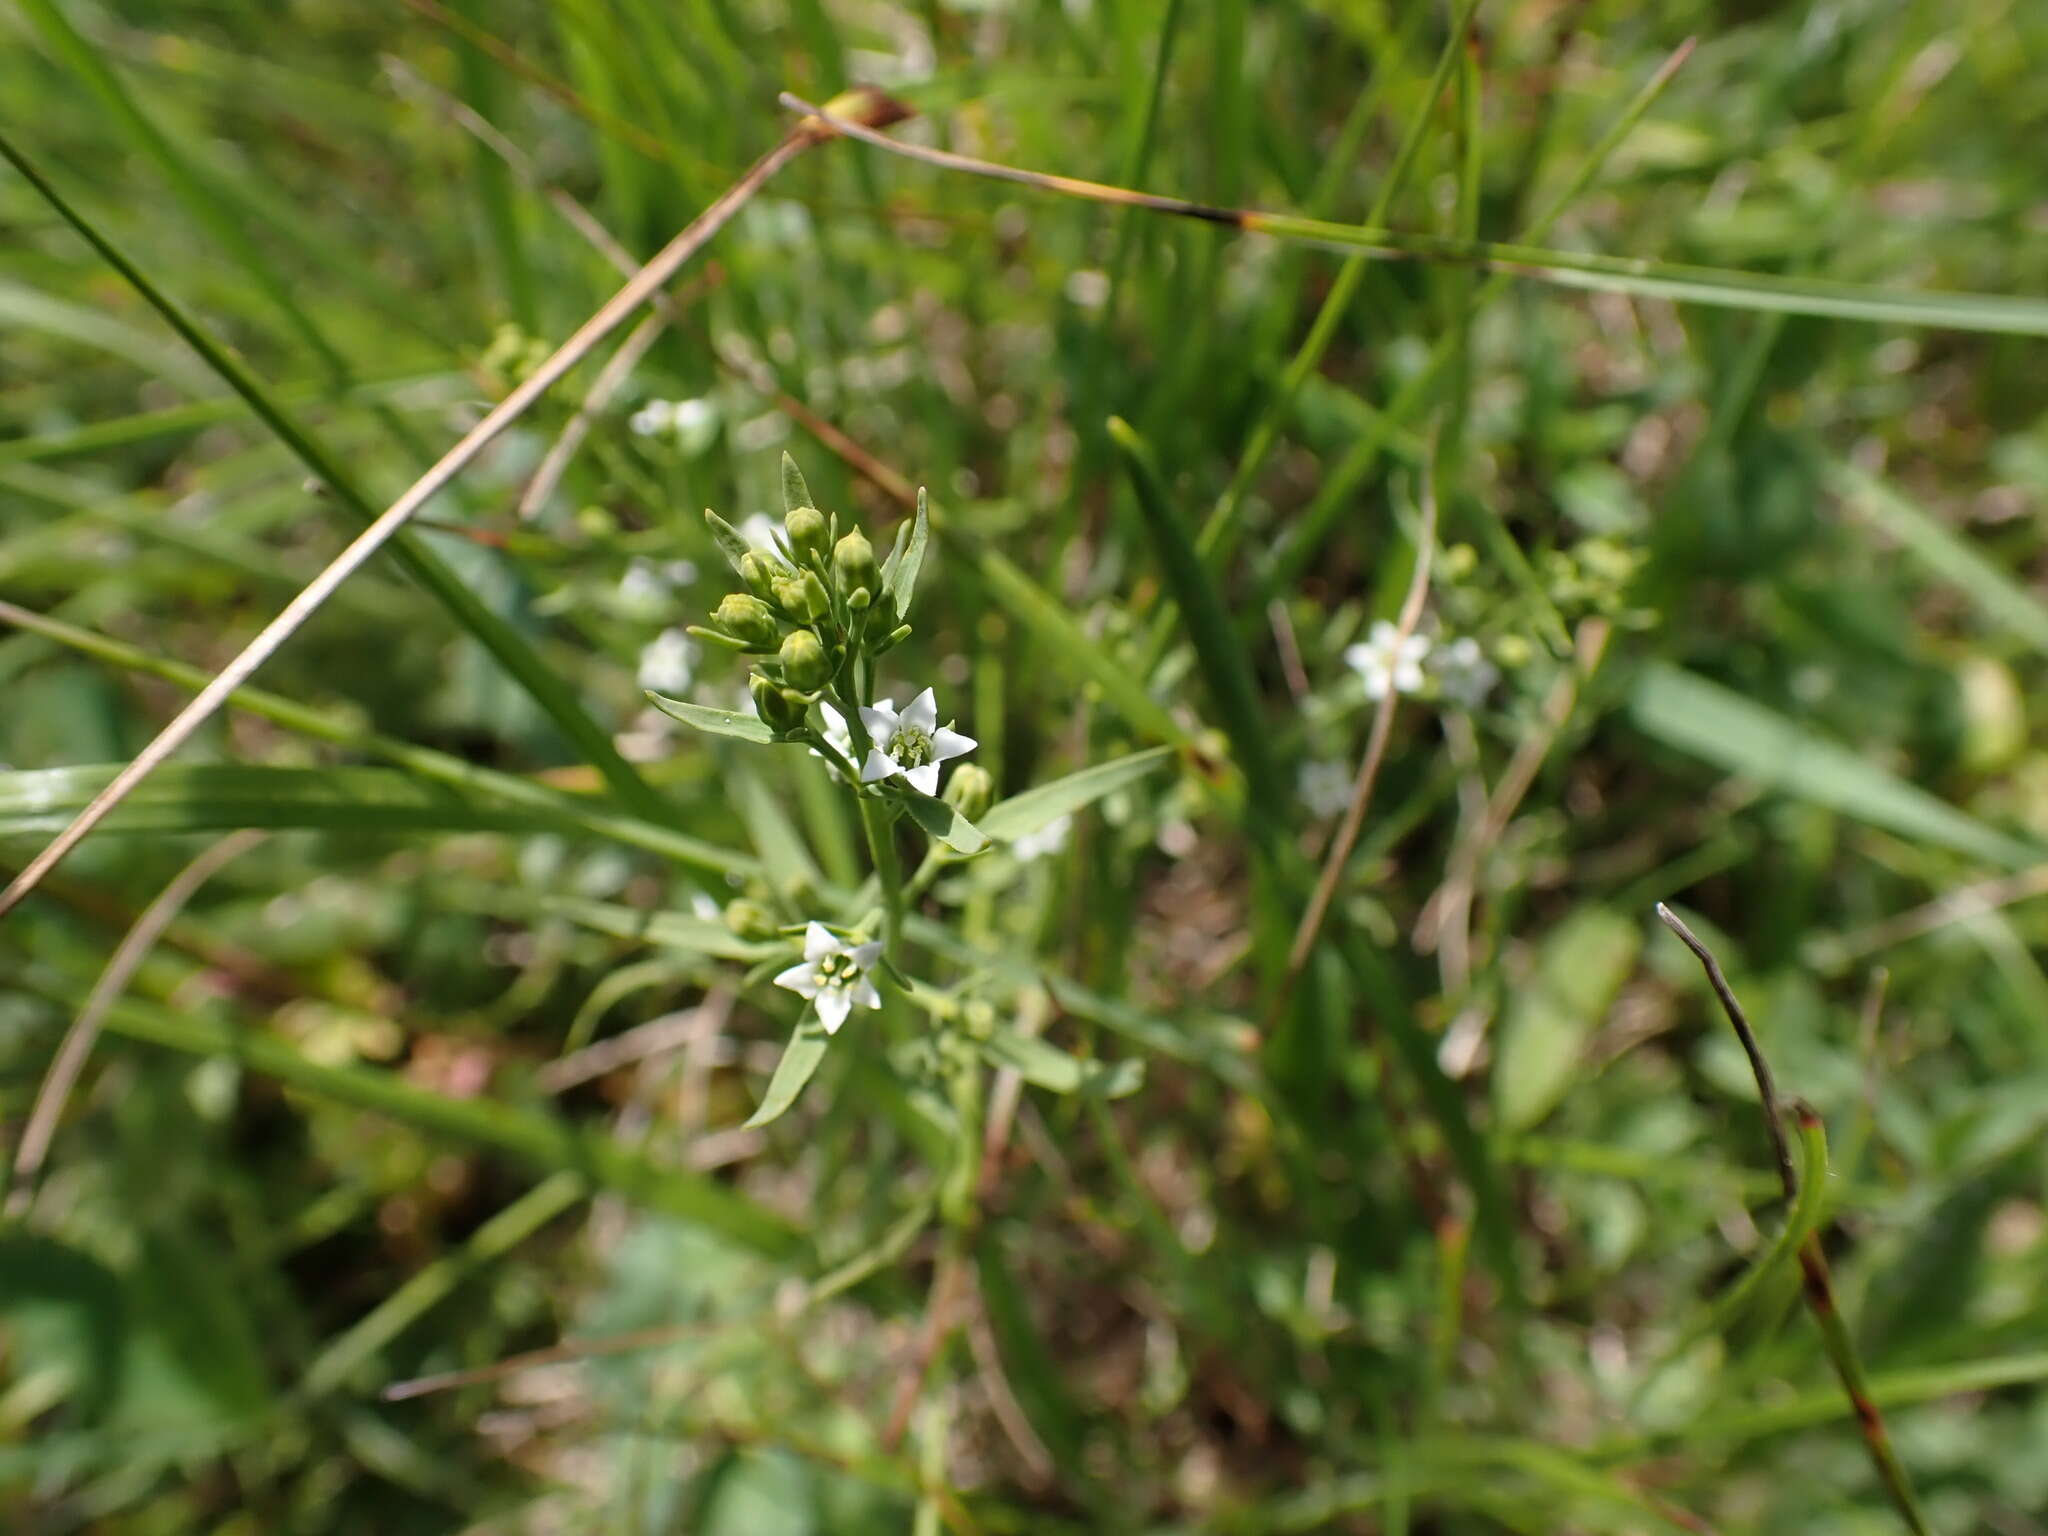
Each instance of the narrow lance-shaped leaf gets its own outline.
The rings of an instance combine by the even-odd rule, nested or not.
[[[987,847],[987,839],[976,826],[949,803],[908,789],[902,797],[910,815],[926,833],[960,854],[974,854]]]
[[[779,1062],[760,1105],[745,1124],[746,1128],[759,1128],[777,1119],[789,1109],[822,1062],[830,1036],[821,1021],[807,1012],[794,1033]]]
[[[760,744],[772,744],[776,739],[775,733],[756,716],[694,704],[666,697],[649,691],[646,696],[654,706],[667,715],[700,731]]]
[[[792,455],[786,452],[781,457],[781,488],[786,511],[793,511],[799,508],[815,508],[815,504],[809,492],[804,478]]]
[[[920,486],[914,516],[900,545],[891,555],[884,573],[884,580],[899,616],[907,616],[929,540],[929,521],[926,489]]]

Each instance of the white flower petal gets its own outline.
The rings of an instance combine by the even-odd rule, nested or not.
[[[882,698],[874,706],[859,706],[859,714],[871,738],[878,742],[886,742],[899,727],[900,717],[889,698]]]
[[[1363,672],[1377,666],[1379,658],[1377,651],[1362,642],[1346,646],[1342,654],[1343,662],[1354,669]]]
[[[815,962],[829,955],[839,953],[843,947],[839,940],[819,922],[813,921],[806,924],[805,934],[804,955],[806,961]]]
[[[937,712],[933,690],[927,687],[906,706],[901,715],[901,724],[915,728],[929,735],[937,728]]]
[[[848,734],[848,726],[844,717],[830,702],[820,701],[818,706],[825,723],[825,733],[829,739]]]
[[[1389,691],[1393,680],[1385,670],[1374,670],[1367,673],[1364,678],[1364,688],[1368,699],[1377,700],[1384,698]]]
[[[813,1002],[819,1018],[828,1034],[834,1034],[844,1024],[852,1005],[852,1001],[845,989],[835,987],[820,991]]]
[[[862,783],[871,783],[888,777],[900,771],[895,761],[878,749],[871,748],[861,769],[860,778]]]
[[[862,1006],[871,1009],[879,1009],[881,1005],[881,997],[872,980],[863,978],[852,994],[853,1000]]]
[[[863,972],[873,967],[882,950],[882,941],[874,940],[844,951],[856,967]]]
[[[975,740],[947,727],[941,727],[931,734],[931,738],[934,760],[944,762],[963,755],[974,749],[977,744]]]
[[[808,963],[799,963],[786,969],[772,979],[775,985],[792,991],[807,999],[817,996],[819,988],[814,966]]]
[[[938,763],[929,763],[924,765],[903,771],[903,777],[918,791],[928,796],[937,795],[940,767]]]
[[[1398,627],[1393,623],[1384,619],[1374,621],[1369,638],[1372,647],[1384,651],[1393,649],[1399,637]]]

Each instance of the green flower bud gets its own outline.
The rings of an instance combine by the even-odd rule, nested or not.
[[[727,904],[723,913],[724,923],[736,937],[757,942],[772,940],[778,937],[779,928],[773,915],[759,903],[745,898],[737,898]]]
[[[912,633],[912,626],[903,623],[879,640],[869,642],[869,653],[878,656],[897,646]]]
[[[789,510],[785,518],[785,530],[792,549],[800,562],[807,562],[814,557],[820,564],[826,559],[830,547],[826,516],[815,507],[799,505]]]
[[[714,626],[754,650],[765,651],[776,647],[779,632],[774,615],[765,602],[751,595],[732,593],[723,598],[713,616]]]
[[[806,572],[801,576],[791,574],[776,577],[773,584],[775,601],[798,623],[808,623],[824,615],[829,610],[829,602],[822,585],[813,573]]]
[[[842,590],[849,595],[864,589],[872,594],[880,588],[879,574],[872,546],[860,530],[856,529],[840,538],[833,551],[834,571]]]
[[[832,670],[824,649],[815,634],[807,629],[797,629],[785,637],[780,648],[779,656],[786,682],[795,689],[814,692],[829,680]]]
[[[739,573],[751,593],[764,601],[773,600],[778,565],[758,551],[750,550],[738,562]]]
[[[780,736],[800,728],[804,720],[807,707],[804,700],[788,692],[760,673],[754,673],[750,679],[750,688],[759,718]]]
[[[945,788],[943,799],[970,821],[983,814],[992,802],[995,787],[992,774],[975,764],[963,764],[955,769]]]

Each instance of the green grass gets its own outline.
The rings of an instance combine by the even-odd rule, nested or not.
[[[38,1181],[0,1232],[0,1526],[45,1532],[1433,1532],[1904,1531],[1830,1363],[1853,1362],[1933,1531],[2028,1530],[2048,1516],[2041,1137],[2048,1128],[2048,908],[2030,898],[1817,970],[1828,944],[2043,856],[2048,306],[2039,7],[1181,4],[860,7],[845,0],[434,0],[386,8],[24,0],[0,22],[0,562],[0,873],[14,873],[358,532],[620,286],[604,238],[645,260],[791,127],[775,99],[879,82],[920,112],[893,135],[1006,165],[1261,213],[1254,234],[826,144],[785,169],[681,276],[663,328],[530,519],[521,494],[599,376],[609,345],[524,415],[0,926],[0,1142],[11,1156],[45,1068],[126,929],[194,854],[238,827],[273,829],[190,898],[112,1009]],[[733,581],[701,515],[780,514],[787,448],[818,503],[887,553],[928,488],[910,636],[878,660],[875,695],[934,690],[996,782],[990,807],[915,812],[980,858],[863,817],[803,751],[689,729],[741,706],[746,659],[705,646],[688,681],[638,673],[658,634],[704,623]],[[1435,459],[1429,686],[1401,704],[1362,834],[1298,983],[1282,973],[1340,810],[1310,790],[1357,767],[1373,709],[1343,653],[1396,614],[1416,563],[1425,454]],[[827,1039],[769,979],[792,959],[778,927],[879,922],[903,866],[887,1003]],[[1747,1065],[1687,954],[1650,913],[1680,903],[1726,964],[1785,1092],[1817,1107],[1796,1205],[1779,1193]],[[648,399],[710,401],[702,440],[660,442],[628,425]],[[1806,1315],[1792,1257],[1815,1232],[1832,1271],[1837,1326]],[[1443,694],[1441,663],[1468,637],[1499,675],[1469,707]]]

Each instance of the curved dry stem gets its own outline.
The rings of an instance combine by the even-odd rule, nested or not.
[[[227,835],[200,853],[164,887],[121,940],[61,1043],[40,1086],[13,1162],[13,1186],[6,1200],[5,1215],[12,1220],[24,1220],[32,1208],[39,1175],[66,1105],[99,1035],[101,1021],[163,933],[199,888],[230,861],[260,843],[268,834],[259,829],[245,829]]]

